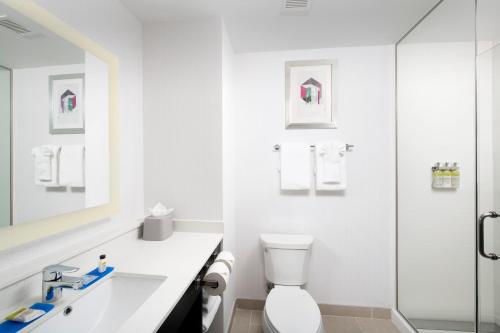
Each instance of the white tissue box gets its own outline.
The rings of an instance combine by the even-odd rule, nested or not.
[[[144,221],[143,234],[143,239],[149,241],[161,241],[166,239],[172,235],[173,231],[173,209],[166,214],[167,215],[156,217],[150,216],[146,217]]]

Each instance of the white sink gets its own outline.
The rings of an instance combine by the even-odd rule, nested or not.
[[[119,273],[114,273],[111,277],[99,282],[85,290],[80,291],[64,290],[62,298],[70,301],[59,305],[47,315],[47,319],[39,324],[34,323],[31,327],[37,326],[31,331],[37,333],[110,333],[116,331],[149,297],[165,280],[164,276],[143,275]]]

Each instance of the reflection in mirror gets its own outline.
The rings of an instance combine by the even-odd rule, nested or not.
[[[398,309],[415,327],[423,332],[438,330],[473,332],[475,320],[475,186],[476,182],[475,160],[475,2],[468,0],[444,0],[397,45],[397,107],[398,227]],[[439,171],[450,175],[454,161],[460,169],[459,186],[449,187],[433,185],[433,166],[440,162]]]
[[[8,226],[11,222],[11,154],[11,73],[8,68],[0,67],[0,227]]]
[[[108,68],[106,63],[4,5],[0,3],[0,44],[2,48],[0,55],[0,122],[1,126],[0,155],[0,226],[16,225],[109,203],[109,135]]]

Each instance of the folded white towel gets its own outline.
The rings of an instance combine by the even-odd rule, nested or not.
[[[280,161],[281,183],[281,190],[306,190],[310,189],[311,179],[310,181],[311,169],[311,160],[310,145],[301,143],[282,143],[280,150]]]
[[[316,190],[327,191],[337,191],[346,189],[346,167],[345,158],[346,146],[342,143],[334,141],[335,142],[324,142],[316,143],[315,155],[316,159],[315,177],[316,183]]]
[[[35,177],[35,184],[41,186],[49,187],[53,187],[58,186],[58,161],[60,149],[60,146],[50,145],[42,145],[44,146],[39,146],[32,149],[32,153],[34,157]]]
[[[62,146],[60,154],[59,177],[59,183],[61,186],[80,187],[85,187],[84,178],[84,145],[69,145],[67,146]]]
[[[211,308],[206,311],[202,311],[202,331],[203,333],[207,332],[210,328],[211,325],[220,306],[222,299],[221,301],[221,296],[212,296],[213,298],[213,304]]]
[[[214,296],[208,295],[208,294],[203,288],[202,293],[202,309],[203,313],[206,313],[211,311],[215,305],[216,303],[216,299],[222,296]]]

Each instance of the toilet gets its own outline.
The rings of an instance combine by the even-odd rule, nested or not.
[[[313,239],[311,235],[267,234],[261,234],[260,239],[264,250],[265,276],[268,282],[274,285],[267,297],[263,313],[263,327],[265,333],[324,333],[319,307],[309,293],[301,288],[307,281],[307,272]]]

